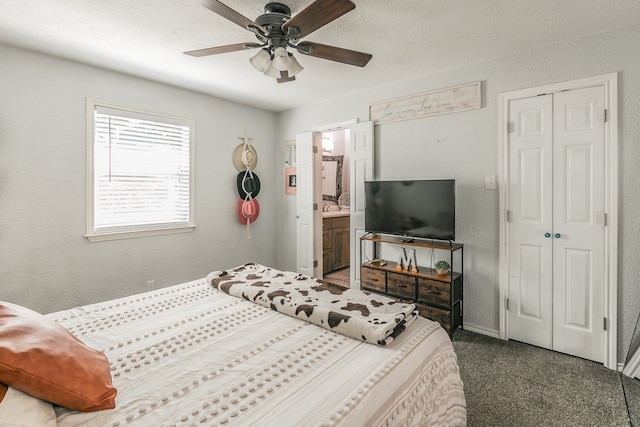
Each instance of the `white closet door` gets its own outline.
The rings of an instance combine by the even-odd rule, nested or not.
[[[604,178],[605,162],[604,137],[604,86],[561,92],[554,95],[554,229],[554,278],[554,306],[553,349],[562,352],[600,362],[604,361],[604,324],[605,244],[604,240],[605,212]]]
[[[509,338],[600,362],[604,360],[605,253],[604,246],[605,207],[604,86],[599,86],[511,101],[509,107],[509,120],[513,128],[509,136],[509,184],[508,188],[509,232]]]
[[[547,348],[552,348],[552,267],[552,251],[553,211],[551,203],[553,187],[552,176],[553,135],[552,118],[552,95],[546,95],[511,101],[509,119],[511,130],[509,144],[509,184],[508,188],[509,232],[509,309],[508,314],[509,338]]]

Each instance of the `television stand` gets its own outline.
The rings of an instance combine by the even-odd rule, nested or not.
[[[361,289],[393,297],[405,302],[410,302],[415,304],[421,316],[428,318],[441,324],[451,338],[458,327],[463,327],[463,244],[446,241],[417,241],[413,239],[404,239],[374,235],[364,235],[360,240]],[[406,249],[431,249],[442,252],[448,255],[451,269],[446,275],[438,274],[435,269],[408,263],[405,267],[396,261],[379,258],[366,262],[362,262],[363,246],[364,242],[372,242],[377,250],[381,245],[397,245],[399,253]],[[454,265],[454,254],[457,261]]]

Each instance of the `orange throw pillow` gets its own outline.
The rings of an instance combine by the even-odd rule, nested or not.
[[[2,384],[0,384],[0,401],[1,403],[7,392],[8,388],[6,385]]]
[[[117,390],[113,387],[108,358],[103,353],[87,346],[74,336],[66,329],[52,320],[36,312],[20,306],[0,301],[0,382],[33,396],[73,410],[84,411],[94,411],[114,408]]]

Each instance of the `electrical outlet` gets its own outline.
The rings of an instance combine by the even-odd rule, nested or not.
[[[148,281],[147,282],[147,291],[151,291],[155,289],[155,282],[154,280],[150,280]]]

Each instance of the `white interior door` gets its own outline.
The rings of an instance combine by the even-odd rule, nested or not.
[[[554,194],[553,203],[554,215],[553,226],[554,276],[553,341],[555,350],[600,362],[604,360],[604,301],[605,265],[604,236],[605,216],[604,173],[605,156],[604,143],[604,86],[560,92],[554,95]]]
[[[509,235],[509,338],[514,339],[600,362],[604,360],[604,297],[605,278],[604,227],[605,223],[604,110],[604,87],[599,86],[511,101],[509,105],[509,121],[514,125],[509,137],[508,231]]]
[[[296,257],[296,272],[314,277],[317,273],[316,242],[314,238],[315,229],[320,222],[316,217],[318,213],[318,207],[317,195],[320,191],[315,191],[315,186],[320,184],[315,182],[316,157],[314,150],[316,136],[313,131],[296,135],[296,242],[297,246]]]
[[[552,94],[510,102],[509,118],[512,128],[509,141],[509,181],[508,185],[509,201],[509,310],[508,317],[510,338],[546,348],[552,348],[552,238],[553,227],[552,216],[552,150],[553,138],[552,115]]]
[[[374,155],[374,146],[373,123],[369,122],[350,124],[350,151],[349,155],[350,169],[350,279],[351,287],[360,289],[360,238],[365,234],[365,205],[364,182],[373,179]]]

